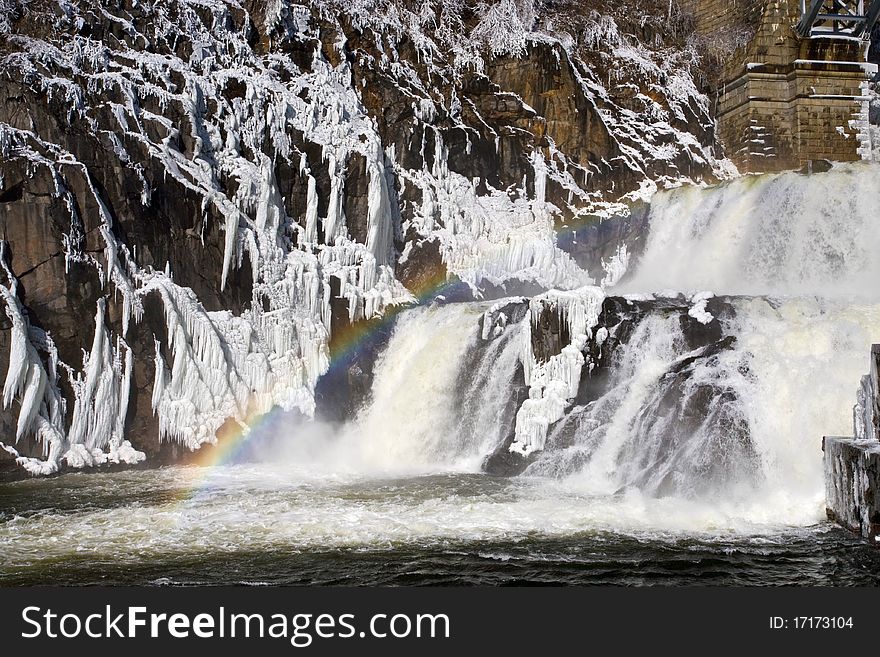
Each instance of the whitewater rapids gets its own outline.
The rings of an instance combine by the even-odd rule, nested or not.
[[[480,473],[485,458],[503,444],[522,399],[511,395],[522,375],[520,327],[514,323],[486,343],[479,321],[494,303],[435,305],[403,312],[377,366],[370,401],[345,427],[275,423],[253,434],[265,443],[262,461],[207,468],[179,467],[140,472],[65,475],[56,479],[10,483],[2,494],[13,500],[0,517],[0,551],[5,572],[33,569],[86,554],[97,563],[129,564],[162,556],[283,550],[374,549],[547,539],[615,535],[662,543],[688,535],[703,541],[782,542],[824,520],[821,436],[852,433],[852,407],[871,343],[880,339],[880,170],[856,164],[811,177],[792,174],[746,178],[711,189],[688,188],[660,193],[652,202],[649,234],[630,275],[605,294],[665,295],[706,291],[733,296],[734,317],[725,319],[725,333],[737,337],[734,346],[699,367],[694,377],[733,392],[737,402],[723,416],[747,426],[752,448],[747,456],[723,452],[723,421],[684,437],[687,463],[696,466],[721,458],[732,486],[702,494],[698,473],[678,483],[675,494],[665,494],[653,475],[665,466],[651,427],[670,418],[645,417],[665,373],[684,353],[677,323],[661,316],[644,318],[614,359],[608,392],[590,406],[573,407],[551,431],[547,447],[520,477],[498,478]],[[579,439],[564,449],[553,449],[553,432],[577,423]]]

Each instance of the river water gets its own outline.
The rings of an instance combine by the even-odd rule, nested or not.
[[[633,494],[616,499],[595,498],[536,480],[453,473],[376,480],[356,477],[317,478],[299,470],[261,465],[177,468],[98,474],[69,474],[54,478],[0,485],[0,585],[63,584],[327,584],[348,585],[403,584],[825,585],[874,585],[880,581],[880,552],[817,517],[815,524],[803,526],[751,523],[704,504],[652,499]]]

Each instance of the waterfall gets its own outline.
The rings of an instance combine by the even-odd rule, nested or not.
[[[525,470],[527,475],[558,477],[590,495],[608,495],[632,488],[653,496],[671,495],[696,499],[761,503],[761,512],[788,521],[821,519],[823,494],[821,436],[848,432],[852,421],[853,391],[865,366],[865,346],[880,338],[880,304],[855,306],[810,297],[776,301],[758,297],[732,299],[733,314],[722,322],[725,335],[734,337],[721,348],[689,349],[677,317],[658,310],[642,319],[612,359],[607,391],[596,400],[574,407],[551,431],[545,451]]]
[[[615,353],[608,392],[592,403],[574,408],[551,434],[551,445],[529,469],[529,473],[572,477],[585,483],[592,494],[611,494],[631,486],[651,494],[677,494],[690,496],[720,488],[726,484],[751,485],[760,475],[738,390],[741,386],[740,353],[688,348],[678,317],[657,312],[641,321],[624,347]],[[552,445],[567,446],[553,450]]]
[[[683,290],[704,289],[726,294],[766,295],[879,296],[880,288],[880,171],[875,164],[836,165],[830,172],[808,176],[792,172],[775,175],[747,176],[713,188],[685,187],[656,195],[652,200],[648,235],[641,260],[621,289],[641,293],[667,289]]]
[[[640,258],[622,284],[610,293],[669,294],[707,290],[734,296],[730,301],[734,312],[722,319],[723,333],[734,342],[708,357],[693,358],[675,321],[657,314],[642,320],[612,362],[608,391],[592,403],[575,407],[553,429],[545,451],[526,472],[565,477],[591,493],[608,494],[632,487],[650,494],[707,497],[720,494],[763,500],[763,513],[787,519],[822,517],[823,496],[821,436],[851,433],[854,392],[866,367],[869,344],[880,340],[880,174],[875,165],[839,165],[825,174],[807,176],[795,173],[746,177],[712,188],[687,187],[657,194],[652,201],[648,235]],[[689,360],[687,377],[679,365]]]
[[[850,432],[853,393],[864,369],[868,344],[880,340],[880,304],[874,302],[880,271],[880,181],[876,167],[850,165],[819,175],[781,174],[740,179],[714,188],[684,188],[658,194],[652,205],[649,234],[642,256],[623,283],[605,294],[638,292],[639,309],[630,320],[633,325],[605,365],[608,380],[594,397],[574,400],[561,419],[550,426],[545,447],[527,460],[524,475],[562,483],[586,494],[608,496],[632,489],[651,496],[754,502],[752,514],[807,522],[820,517],[822,505],[821,436]],[[477,470],[490,453],[507,450],[526,389],[522,374],[524,320],[503,324],[497,336],[479,326],[489,304],[478,302],[418,308],[404,313],[376,369],[371,400],[345,430],[348,446],[374,468],[424,471]],[[694,347],[685,331],[686,319],[705,317],[705,294],[696,309],[680,299],[672,303],[669,288],[690,291],[708,289],[724,294],[729,312],[718,318],[721,338]],[[585,369],[581,383],[595,375]]]
[[[430,305],[403,313],[377,365],[370,403],[343,429],[342,441],[366,469],[386,471],[438,471],[453,470],[478,471],[483,459],[505,439],[505,428],[511,429],[517,406],[510,394],[518,371],[520,347],[514,325],[497,336],[481,336],[480,320],[491,303]]]

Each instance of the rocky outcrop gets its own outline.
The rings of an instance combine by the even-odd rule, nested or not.
[[[829,519],[873,542],[880,534],[880,507],[876,491],[880,485],[880,443],[874,440],[867,441],[844,437],[826,436],[823,440],[823,455],[826,483],[826,511]]]
[[[724,425],[727,443],[721,451],[725,456],[715,460],[714,471],[705,473],[707,480],[715,482],[733,475],[723,471],[727,467],[756,461],[747,426],[733,414],[725,415],[738,401],[733,389],[723,389],[700,378],[698,371],[734,345],[735,338],[724,333],[721,323],[733,318],[734,310],[729,299],[714,296],[706,303],[707,318],[692,312],[694,304],[682,295],[676,298],[654,298],[646,299],[610,297],[604,299],[595,321],[589,325],[582,351],[583,364],[578,371],[576,390],[556,415],[545,418],[547,443],[526,453],[515,448],[520,436],[512,431],[505,442],[487,460],[484,467],[488,473],[508,476],[522,473],[539,458],[543,451],[562,452],[571,447],[577,432],[577,423],[569,423],[572,416],[603,398],[615,383],[611,375],[620,374],[620,352],[628,347],[638,350],[645,346],[630,343],[636,329],[649,318],[677,317],[683,343],[678,348],[681,354],[659,377],[654,387],[658,390],[649,413],[644,414],[645,418],[674,418],[672,422],[658,424],[666,435],[656,438],[670,446],[670,454],[674,454],[678,436],[696,434],[702,426],[717,423]],[[532,355],[539,366],[554,362],[572,343],[572,333],[566,318],[573,310],[561,312],[558,304],[542,303],[532,315],[530,334]],[[674,485],[675,469],[670,469],[669,482],[651,482],[657,494],[667,494]],[[558,364],[539,377],[555,378]],[[633,454],[630,459],[638,462],[640,455]],[[545,384],[544,396],[553,384]]]
[[[857,397],[857,402],[854,408],[854,434],[856,439],[863,440],[880,440],[880,344],[872,347],[869,373],[862,377]]]
[[[220,428],[277,407],[307,415],[315,413],[315,388],[349,325],[379,321],[388,309],[437,295],[534,293],[552,287],[575,288],[602,274],[601,262],[620,230],[568,255],[555,233],[619,213],[664,181],[713,180],[729,172],[715,143],[708,101],[696,90],[680,33],[651,12],[639,18],[621,3],[509,0],[485,4],[315,0],[306,4],[177,0],[167,3],[24,3],[8,0],[0,26],[0,224],[10,272],[1,278],[8,321],[0,325],[0,370],[23,373],[5,389],[0,438],[32,472],[53,472],[67,463],[98,464],[122,459],[126,440],[151,463],[174,461],[214,441]]]

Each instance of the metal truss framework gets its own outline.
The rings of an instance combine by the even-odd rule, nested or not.
[[[816,37],[833,35],[846,36],[868,39],[880,16],[880,0],[801,0],[802,17],[797,27],[798,34],[802,37]]]

